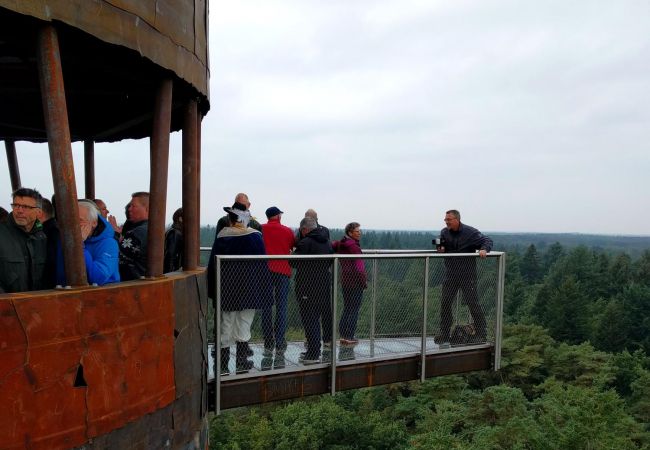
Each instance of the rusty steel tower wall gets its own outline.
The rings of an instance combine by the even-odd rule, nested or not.
[[[208,0],[0,0],[0,138],[5,144],[12,189],[21,187],[17,153],[21,151],[20,141],[47,142],[52,178],[57,204],[56,213],[68,287],[27,292],[0,293],[0,449],[162,449],[205,450],[208,446],[207,399],[206,273],[199,265],[199,237],[201,118],[209,111],[209,81],[207,28]],[[149,138],[150,168],[143,170],[143,179],[149,175],[150,200],[146,271],[141,280],[96,286],[88,286],[79,223],[77,198],[95,198],[94,143]],[[183,200],[184,220],[183,271],[163,275],[165,214],[170,132],[182,130]],[[84,141],[85,196],[77,193],[71,145],[73,141]]]

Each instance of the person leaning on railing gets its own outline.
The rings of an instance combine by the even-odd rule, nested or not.
[[[476,257],[451,257],[445,259],[445,275],[442,286],[442,294],[440,316],[440,334],[435,338],[436,342],[443,344],[450,342],[450,331],[453,320],[453,304],[458,290],[462,291],[464,301],[467,305],[473,320],[474,333],[473,340],[477,342],[484,342],[487,335],[486,320],[478,299],[477,288]],[[492,240],[473,227],[461,223],[459,210],[448,210],[444,219],[446,227],[441,230],[441,241],[436,251],[443,253],[472,253],[478,250],[480,258],[485,258],[488,252],[490,252],[493,244]]]
[[[340,260],[341,270],[341,281],[344,303],[343,312],[339,324],[340,341],[341,345],[352,346],[356,345],[358,341],[355,337],[359,311],[361,307],[363,296],[363,292],[367,287],[367,277],[363,258],[357,259],[344,259]],[[341,254],[361,254],[362,252],[360,245],[361,231],[359,222],[351,222],[345,226],[345,236],[339,241],[334,241],[332,244],[334,251]]]

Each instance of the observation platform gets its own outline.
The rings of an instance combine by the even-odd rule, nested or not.
[[[236,373],[234,360],[230,361],[230,375],[220,377],[220,409],[224,409],[348,390],[480,370],[488,370],[494,367],[494,345],[490,343],[441,347],[431,338],[427,338],[424,358],[425,372],[421,370],[423,362],[420,337],[394,337],[373,340],[363,339],[354,347],[337,345],[335,366],[331,364],[332,351],[323,352],[320,363],[305,366],[299,361],[300,353],[305,350],[304,342],[289,342],[283,355],[264,356],[264,344],[252,344],[253,356],[249,358],[255,366],[247,373]],[[214,358],[210,356],[208,381],[210,397],[208,403],[210,410],[215,410],[215,387]],[[334,367],[335,389],[332,388],[332,367]],[[210,354],[214,347],[210,344]]]
[[[476,254],[439,254],[428,251],[370,251],[360,255],[216,256],[214,273],[206,274],[214,279],[217,287],[216,312],[208,317],[214,337],[208,351],[209,408],[218,413],[224,409],[393,383],[480,370],[499,370],[500,360],[505,253],[492,252],[483,260]],[[227,375],[214,369],[221,366],[220,353],[213,350],[220,346],[221,301],[238,290],[244,279],[257,283],[267,275],[267,262],[284,259],[303,276],[299,278],[295,272],[289,281],[285,321],[287,347],[284,353],[265,351],[264,342],[269,340],[269,324],[263,325],[259,309],[252,324],[249,344],[253,354],[247,358],[254,364],[249,371],[237,374],[234,345],[231,349]],[[346,304],[346,291],[341,282],[341,267],[349,267],[348,259],[363,259],[367,283],[358,312],[355,335],[359,342],[353,346],[341,344],[338,324],[344,319]],[[333,335],[334,349],[321,345],[320,359],[311,364],[301,362],[300,357],[306,346],[303,322],[305,318],[299,308],[296,291],[303,292],[305,285],[296,286],[297,282],[306,284],[312,294],[301,301],[321,312],[318,327],[322,329],[322,340]],[[451,324],[450,344],[436,342],[435,337],[443,323]],[[476,323],[483,324],[484,333],[473,331]]]

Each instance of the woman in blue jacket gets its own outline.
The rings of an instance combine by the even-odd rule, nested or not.
[[[91,200],[79,200],[79,214],[82,240],[84,245],[84,254],[88,283],[100,286],[108,283],[119,282],[120,278],[118,264],[119,247],[114,237],[114,232],[112,227],[101,215],[96,205]],[[59,245],[57,264],[57,284],[66,285],[63,257],[62,251]]]

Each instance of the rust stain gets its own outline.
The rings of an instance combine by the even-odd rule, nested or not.
[[[175,398],[174,367],[174,308],[172,283],[164,280],[160,282],[113,285],[109,288],[68,291],[44,291],[29,297],[19,295],[0,299],[0,397],[4,400],[0,411],[0,438],[3,448],[65,448],[77,446],[96,436],[105,434],[173,402]],[[88,386],[82,388],[74,387],[79,364],[83,365],[83,378]],[[137,293],[139,301],[133,301]]]

